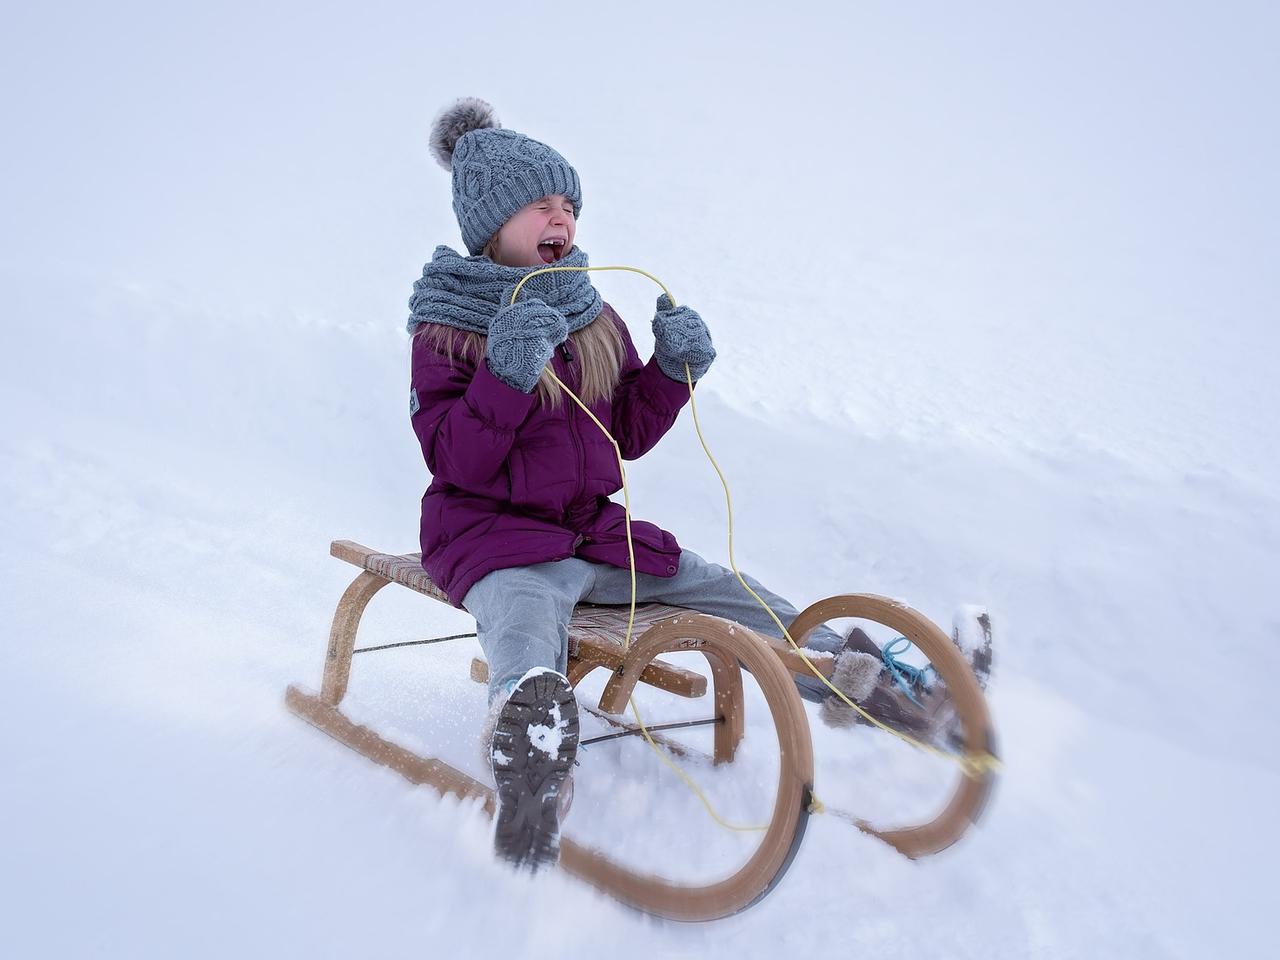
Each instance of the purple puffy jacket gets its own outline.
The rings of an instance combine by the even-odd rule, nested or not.
[[[453,362],[418,337],[413,339],[411,377],[418,404],[411,421],[433,479],[422,500],[420,537],[423,569],[458,607],[472,585],[493,570],[575,557],[625,568],[628,564],[624,507],[608,498],[622,486],[613,445],[568,396],[557,410],[544,409],[533,394],[525,394],[495,378],[482,358],[477,365],[458,357]],[[635,459],[651,449],[672,425],[688,398],[688,386],[665,377],[653,359],[642,365],[622,318],[606,303],[603,311],[619,327],[626,355],[612,400],[600,400],[590,409],[616,438],[625,459]],[[670,577],[678,571],[680,548],[673,535],[633,516],[632,527],[636,571]],[[558,347],[552,362],[555,374],[577,393],[580,371],[576,359],[568,362]]]

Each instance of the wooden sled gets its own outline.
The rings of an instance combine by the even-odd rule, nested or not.
[[[569,681],[575,686],[595,668],[611,672],[595,713],[622,729],[634,729],[620,718],[637,683],[646,683],[683,697],[696,698],[706,695],[706,677],[659,659],[666,652],[695,651],[707,658],[715,717],[714,762],[731,763],[745,730],[742,668],[750,672],[771,714],[779,751],[779,777],[770,821],[754,853],[733,875],[704,886],[684,885],[626,868],[562,835],[560,866],[623,902],[654,915],[687,921],[716,919],[736,913],[759,901],[779,882],[798,850],[810,812],[814,774],[814,759],[808,721],[791,675],[810,671],[790,647],[719,618],[659,604],[637,605],[632,643],[624,654],[621,645],[627,622],[627,607],[578,606],[570,625]],[[347,690],[358,625],[368,602],[385,586],[394,582],[447,603],[448,599],[421,568],[418,555],[381,554],[352,541],[333,541],[330,553],[362,569],[339,601],[330,632],[321,691],[316,695],[290,685],[285,696],[289,709],[362,755],[442,794],[481,799],[491,816],[495,811],[494,789],[439,760],[422,757],[349,720],[338,708]],[[971,755],[994,753],[994,738],[984,697],[964,657],[939,628],[914,610],[881,596],[852,594],[828,598],[805,609],[788,628],[798,644],[819,624],[838,617],[859,617],[884,624],[912,640],[927,656],[950,689],[963,725],[966,751]],[[856,824],[913,859],[948,847],[975,821],[994,785],[995,775],[989,770],[977,775],[963,775],[945,809],[931,821],[912,827],[881,830],[861,820]],[[487,665],[478,660],[472,664],[473,679],[486,680]],[[813,661],[828,676],[834,661],[828,656]],[[680,747],[654,733],[654,740],[679,753]],[[646,717],[649,727],[659,726],[661,719]]]

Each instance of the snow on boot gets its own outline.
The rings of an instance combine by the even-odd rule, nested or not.
[[[517,866],[533,870],[558,861],[562,796],[576,756],[579,734],[578,710],[572,689],[563,675],[546,668],[535,668],[525,673],[496,712],[489,757],[496,786],[497,804],[494,843],[498,856]]]
[[[952,640],[968,660],[980,688],[986,689],[992,666],[992,628],[990,615],[984,606],[966,605],[958,609],[953,616]]]

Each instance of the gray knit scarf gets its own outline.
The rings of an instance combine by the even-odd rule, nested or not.
[[[508,302],[514,285],[540,267],[510,267],[498,264],[484,256],[464,256],[447,246],[436,247],[431,261],[424,265],[422,278],[416,281],[409,303],[412,312],[406,326],[411,335],[423,323],[439,323],[474,333],[487,334],[489,324],[501,306]],[[594,320],[603,308],[603,301],[584,270],[540,274],[521,287],[520,300],[536,296],[565,316],[570,332],[582,329]],[[555,266],[588,267],[587,255],[575,245]]]

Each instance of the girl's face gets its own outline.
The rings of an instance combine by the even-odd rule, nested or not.
[[[501,227],[490,243],[490,257],[494,262],[513,267],[538,266],[557,262],[572,249],[576,230],[573,201],[561,195],[551,195],[526,205]]]

